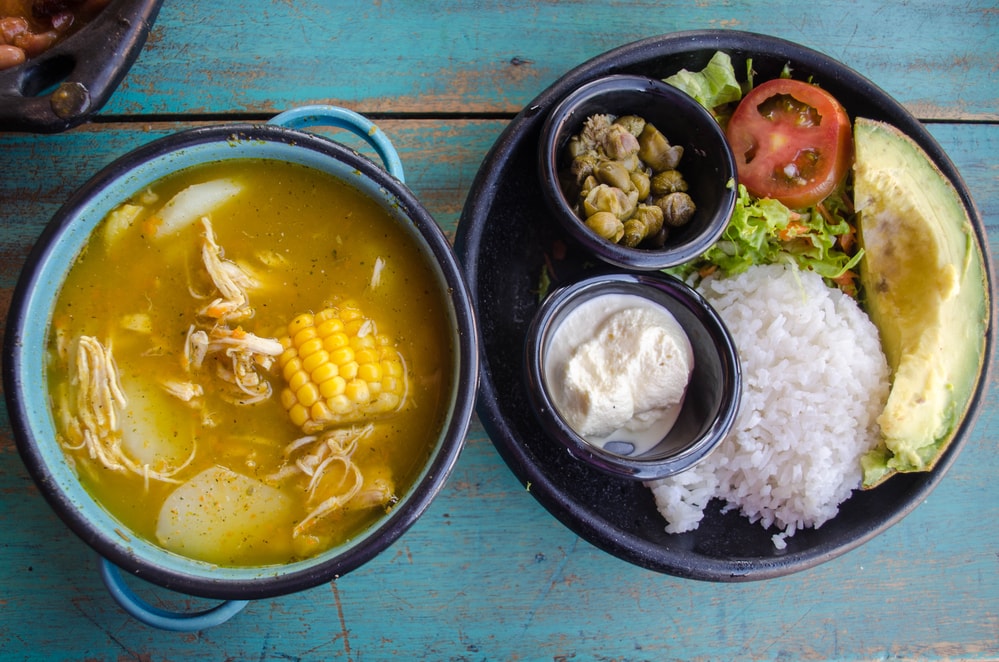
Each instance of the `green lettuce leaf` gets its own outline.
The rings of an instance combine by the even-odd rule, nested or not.
[[[729,55],[720,51],[715,53],[703,70],[694,72],[684,69],[665,79],[665,82],[684,91],[710,110],[742,99],[743,90],[737,79]]]
[[[791,210],[777,200],[767,198],[759,199],[753,198],[743,185],[739,185],[737,201],[730,221],[720,239],[697,260],[668,271],[676,276],[685,279],[693,275],[719,270],[726,275],[739,274],[754,265],[787,262],[793,262],[801,268],[814,271],[830,281],[839,278],[858,263],[863,255],[861,250],[851,257],[837,246],[838,237],[853,231],[839,209],[827,210],[828,217],[824,217],[816,208],[803,213]]]

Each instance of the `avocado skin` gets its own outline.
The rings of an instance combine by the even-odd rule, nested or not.
[[[916,143],[891,125],[858,117],[855,124],[854,198],[858,216],[858,236],[865,252],[859,267],[865,307],[878,330],[892,375],[892,389],[879,422],[883,442],[862,459],[863,487],[873,487],[896,473],[930,470],[950,443],[969,407],[982,371],[990,307],[982,254],[966,209],[954,187]]]

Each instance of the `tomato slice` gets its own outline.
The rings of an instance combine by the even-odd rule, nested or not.
[[[775,79],[756,86],[739,104],[728,122],[727,135],[735,157],[739,180],[753,196],[775,198],[794,210],[811,206],[828,196],[844,178],[852,160],[852,140],[850,120],[844,108],[831,94],[812,84],[791,79]]]

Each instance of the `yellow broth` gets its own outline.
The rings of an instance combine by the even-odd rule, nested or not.
[[[410,385],[404,407],[374,422],[374,431],[362,440],[352,459],[362,472],[390,473],[397,497],[405,494],[424,465],[442,427],[452,385],[452,338],[445,299],[428,259],[384,209],[363,194],[328,175],[302,166],[266,160],[245,159],[198,166],[170,176],[134,197],[147,216],[188,186],[223,177],[239,181],[243,191],[208,215],[225,258],[245,267],[262,285],[248,292],[255,315],[238,323],[242,329],[262,337],[279,338],[295,316],[352,299],[377,325],[378,333],[392,338],[405,362]],[[82,335],[94,336],[112,350],[130,407],[137,403],[152,410],[156,453],[177,467],[194,452],[192,462],[173,478],[183,481],[214,465],[263,481],[285,465],[285,447],[304,433],[291,422],[279,399],[284,380],[276,364],[263,374],[274,390],[269,399],[253,405],[235,404],[211,390],[212,376],[200,376],[206,392],[195,407],[167,393],[161,386],[166,380],[186,378],[180,368],[187,335],[197,310],[214,294],[201,262],[203,228],[198,222],[168,238],[148,238],[149,224],[138,219],[106,243],[107,219],[102,222],[70,271],[55,306],[49,337],[48,382],[58,428],[71,375],[66,345]],[[278,564],[315,554],[356,536],[392,505],[343,510],[323,520],[321,533],[293,543],[291,530],[306,514],[300,483],[279,484],[295,505],[289,518],[253,542],[222,540],[214,549],[197,553],[202,560],[229,566]],[[165,499],[178,485],[106,468],[83,449],[66,450],[86,487],[101,504],[135,534],[157,543],[157,518]],[[379,283],[372,288],[373,269],[380,259]]]

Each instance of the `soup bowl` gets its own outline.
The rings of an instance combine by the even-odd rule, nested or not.
[[[476,322],[462,274],[444,233],[403,182],[403,169],[397,153],[384,134],[367,119],[351,111],[329,106],[308,106],[280,114],[267,124],[235,124],[193,129],[158,139],[120,158],[85,183],[55,215],[32,250],[14,293],[5,335],[4,387],[18,450],[30,474],[60,518],[102,557],[102,575],[111,593],[127,611],[149,625],[174,630],[193,630],[223,622],[250,600],[301,591],[337,578],[370,560],[400,537],[420,516],[445,483],[460,453],[474,405],[478,368]],[[55,302],[69,271],[102,220],[112,209],[166,176],[188,168],[232,159],[272,160],[300,165],[324,173],[361,193],[388,213],[396,229],[415,245],[430,273],[450,330],[444,351],[451,369],[443,395],[442,422],[408,488],[397,490],[398,501],[354,538],[309,558],[273,565],[226,567],[182,556],[132,532],[99,503],[83,484],[61,445],[45,378],[47,346]],[[171,614],[142,603],[122,580],[132,574],[152,583],[185,594],[226,601],[212,609],[194,614]],[[332,126],[355,133],[375,150],[388,169],[337,142],[304,129],[313,126]],[[331,242],[337,233],[330,227]]]

